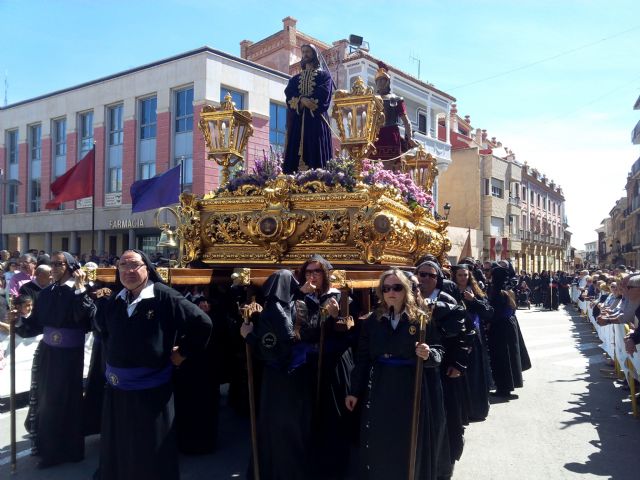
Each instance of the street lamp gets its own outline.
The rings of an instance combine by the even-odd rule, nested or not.
[[[451,205],[447,202],[443,207],[443,209],[445,213],[445,220],[448,220],[448,217],[451,209]]]

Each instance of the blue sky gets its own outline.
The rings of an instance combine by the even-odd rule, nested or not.
[[[223,2],[207,0],[162,1],[0,0],[0,76],[7,72],[9,104],[206,45],[238,55],[241,39],[258,40],[281,29],[281,19],[289,15],[298,19],[298,29],[328,43],[353,33],[363,36],[370,44],[372,54],[416,76],[418,68],[411,56],[421,59],[421,78],[456,97],[460,115],[470,115],[474,128],[484,128],[514,151],[518,160],[539,168],[564,188],[568,217],[576,248],[596,237],[593,231],[622,194],[627,173],[640,154],[640,147],[630,144],[631,131],[640,117],[632,108],[640,93],[640,2],[630,0],[496,1],[484,0],[383,2],[378,0],[342,2],[245,1]]]

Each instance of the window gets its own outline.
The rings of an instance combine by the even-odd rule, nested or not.
[[[111,107],[109,107],[108,111],[109,133],[109,144],[110,146],[123,144],[123,105],[122,104]]]
[[[41,124],[29,126],[29,162],[30,166],[29,171],[29,212],[36,212],[40,211],[41,185],[40,186],[41,170]]]
[[[189,88],[175,92],[176,103],[175,124],[175,133],[188,132],[193,131],[193,88]]]
[[[108,138],[106,182],[106,193],[116,193],[122,191],[122,163],[124,132],[123,105],[120,104],[109,107],[107,112],[108,132]]]
[[[139,104],[140,130],[140,137],[138,153],[138,179],[148,179],[154,177],[156,172],[156,135],[157,117],[156,113],[157,105],[157,97],[151,97],[140,100]]]
[[[527,197],[526,191],[526,187],[524,186],[522,186],[522,193],[521,198],[522,196],[523,201],[526,201]]]
[[[285,105],[272,102],[270,104],[269,135],[270,144],[274,150],[282,152],[284,150],[286,131],[286,109]]]
[[[491,178],[491,195],[498,198],[503,198],[504,186],[504,182],[501,180],[493,178]]]
[[[11,214],[18,213],[18,157],[19,150],[18,145],[18,130],[7,131],[6,138],[6,163],[7,169],[5,174],[2,179],[5,183],[6,200],[4,213]]]
[[[93,148],[93,111],[80,114],[79,120],[80,138],[80,158],[84,157],[87,152]]]
[[[541,205],[541,198],[540,194],[536,194],[537,196],[537,206],[540,207]]]
[[[493,217],[492,215],[491,220],[491,224],[490,235],[494,237],[499,237],[503,236],[504,228],[504,219],[499,217]]]
[[[421,133],[426,135],[427,129],[427,117],[425,113],[420,111],[419,110],[417,115],[418,119],[418,131]]]
[[[527,221],[527,215],[525,214],[523,214],[521,220],[521,229],[525,230],[527,229],[526,225]]]
[[[156,113],[157,105],[157,97],[151,97],[140,101],[140,140],[156,138],[156,131],[157,117]]]
[[[173,166],[181,165],[181,190],[193,184],[193,87],[175,91],[174,97],[175,103],[175,128],[173,146]]]
[[[239,110],[245,110],[244,94],[233,90],[226,87],[221,87],[220,92],[220,102],[224,101],[224,98],[228,92],[231,96],[232,102],[236,103],[235,104],[235,108]]]
[[[54,180],[65,173],[66,169],[66,119],[60,119],[58,120],[54,120],[53,125],[53,139],[54,143],[53,148],[54,155],[53,157],[52,178]]]
[[[534,204],[534,192],[532,191],[530,191],[530,203],[532,207]]]

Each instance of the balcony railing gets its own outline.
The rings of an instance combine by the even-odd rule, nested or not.
[[[520,197],[513,197],[509,196],[508,201],[509,204],[517,207],[521,207],[521,202]]]

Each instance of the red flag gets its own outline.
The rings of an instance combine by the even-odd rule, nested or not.
[[[91,149],[82,160],[51,184],[51,191],[55,198],[47,203],[45,208],[50,209],[54,209],[64,202],[81,199],[86,197],[93,196],[94,174],[94,165],[95,149]]]

